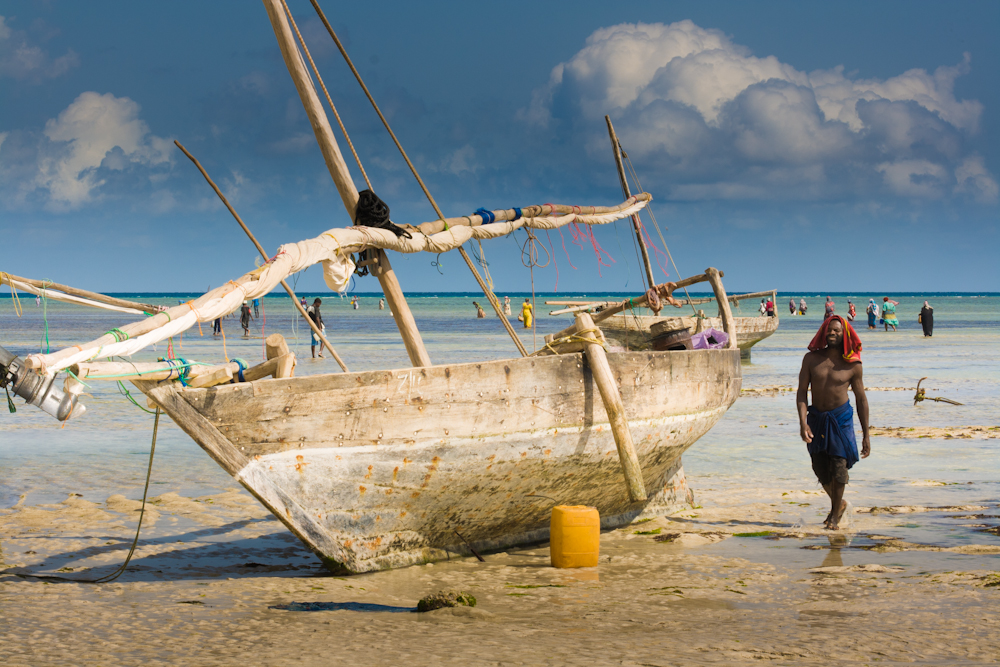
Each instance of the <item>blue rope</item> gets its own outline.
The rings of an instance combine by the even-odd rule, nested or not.
[[[238,378],[240,382],[245,382],[244,371],[249,367],[246,361],[242,359],[238,358],[234,358],[230,360],[237,363],[239,367],[238,374]]]
[[[483,208],[479,208],[473,213],[480,216],[484,219],[482,224],[489,224],[494,222],[496,218],[494,214],[490,211]]]
[[[522,212],[521,208],[515,207],[513,207],[514,213],[515,211],[515,216],[512,221],[516,221],[522,217]]]
[[[159,358],[158,361],[168,364],[171,368],[171,375],[166,378],[168,380],[172,379],[173,372],[176,370],[177,374],[177,379],[181,382],[182,386],[187,387],[188,369],[196,363],[180,358],[173,358],[171,359]]]

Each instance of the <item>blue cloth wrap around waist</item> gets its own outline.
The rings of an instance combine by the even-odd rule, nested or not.
[[[821,412],[812,406],[808,406],[807,417],[807,423],[813,434],[813,441],[807,445],[810,454],[821,453],[846,459],[847,468],[851,468],[859,459],[853,420],[854,412],[849,400],[836,409],[826,412]]]

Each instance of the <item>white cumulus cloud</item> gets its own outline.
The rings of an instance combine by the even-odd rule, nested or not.
[[[997,200],[997,182],[971,146],[984,108],[978,101],[955,98],[954,81],[971,69],[969,53],[957,65],[940,67],[931,72],[916,68],[885,80],[849,78],[840,66],[807,73],[772,56],[758,57],[719,31],[682,21],[671,24],[623,24],[599,29],[589,36],[583,49],[553,69],[548,84],[535,91],[530,105],[520,117],[535,126],[585,137],[592,152],[607,151],[602,119],[608,113],[615,120],[620,138],[634,160],[660,175],[675,196],[698,198],[834,197],[860,193],[911,198],[968,196],[984,202]]]
[[[169,162],[170,141],[151,134],[147,124],[139,118],[140,106],[130,98],[85,91],[54,119],[50,119],[45,125],[44,137],[48,140],[41,149],[34,187],[48,191],[52,205],[61,208],[76,208],[93,199],[97,190],[103,185],[102,171],[122,171],[136,165],[151,166]]]

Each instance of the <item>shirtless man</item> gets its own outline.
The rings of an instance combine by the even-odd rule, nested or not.
[[[831,500],[831,510],[824,523],[828,529],[837,531],[847,505],[843,497],[849,478],[848,471],[859,458],[854,430],[853,413],[848,396],[848,387],[853,390],[858,406],[858,417],[864,432],[860,458],[866,458],[870,455],[869,408],[863,384],[860,340],[857,335],[841,316],[833,315],[824,322],[805,355],[799,377],[797,404],[801,438],[807,444],[815,474]],[[808,406],[808,391],[812,390],[812,405]]]

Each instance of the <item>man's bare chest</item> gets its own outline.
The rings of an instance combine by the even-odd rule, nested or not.
[[[813,384],[829,387],[843,386],[850,384],[855,370],[849,365],[841,365],[832,360],[824,359],[812,367],[810,375]]]

